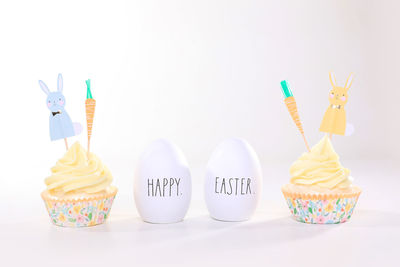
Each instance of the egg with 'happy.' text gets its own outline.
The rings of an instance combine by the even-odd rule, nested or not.
[[[191,176],[187,161],[183,153],[178,147],[167,140],[159,139],[150,144],[141,155],[135,172],[134,185],[134,196],[137,209],[142,219],[147,222],[154,223],[172,223],[182,221],[186,214],[191,200]]]
[[[257,155],[254,150],[245,140],[234,138],[226,140],[217,146],[213,152],[207,166],[205,181],[205,200],[211,217],[217,220],[226,221],[241,221],[248,220],[255,211],[262,192],[262,173],[260,163]]]

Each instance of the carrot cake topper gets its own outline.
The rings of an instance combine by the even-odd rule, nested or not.
[[[345,135],[346,131],[346,112],[344,107],[348,100],[348,91],[352,84],[353,80],[353,74],[351,73],[348,78],[346,82],[344,87],[338,87],[334,74],[330,71],[329,76],[332,87],[332,89],[329,94],[329,100],[330,104],[325,113],[319,130],[330,134],[332,138],[332,134]]]
[[[296,102],[288,83],[285,79],[284,81],[281,81],[282,92],[283,92],[285,99],[284,101],[291,116],[302,136],[308,151],[310,151],[310,149],[304,133],[303,127],[298,113],[297,106]]]
[[[87,95],[85,103],[86,113],[87,127],[88,147],[87,152],[89,156],[90,154],[90,141],[92,133],[92,129],[94,118],[95,108],[96,104],[96,100],[92,98],[90,79],[88,79],[87,81],[86,79],[87,91]]]
[[[70,117],[65,109],[66,100],[63,94],[63,79],[61,73],[58,76],[57,88],[57,92],[50,92],[46,84],[41,80],[39,80],[39,84],[42,90],[46,93],[47,97],[47,106],[50,111],[49,123],[50,137],[51,141],[59,140],[60,139],[64,139],[66,148],[68,151],[68,145],[67,138],[80,134],[82,128],[79,123],[73,123]]]

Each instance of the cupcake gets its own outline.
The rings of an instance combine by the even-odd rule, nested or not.
[[[55,225],[69,227],[83,227],[101,224],[108,218],[113,201],[117,192],[117,188],[111,185],[113,178],[109,170],[94,153],[90,153],[88,157],[87,151],[77,142],[70,147],[62,158],[58,160],[55,166],[51,168],[51,175],[44,180],[47,188],[41,195],[44,201],[51,220]]]
[[[47,97],[46,103],[50,113],[49,127],[51,141],[64,140],[65,146],[67,151],[51,170],[52,174],[44,180],[47,188],[41,195],[44,201],[52,222],[56,225],[70,227],[80,227],[91,226],[103,223],[108,217],[114,199],[117,192],[117,188],[111,185],[113,178],[109,170],[96,155],[90,152],[90,143],[96,104],[96,100],[92,97],[90,79],[86,80],[87,90],[85,105],[87,128],[87,151],[77,142],[68,148],[68,138],[79,134],[82,130],[82,126],[78,123],[72,121],[65,109],[65,98],[63,94],[63,78],[59,73],[57,83],[57,91],[51,92],[43,81],[39,81],[40,88],[46,93]]]
[[[290,183],[283,186],[282,191],[293,217],[298,221],[305,223],[320,224],[332,224],[345,222],[350,219],[361,191],[359,187],[353,185],[350,175],[350,170],[342,166],[339,161],[339,157],[334,150],[329,138],[325,135],[321,141],[308,152],[304,153],[298,160],[294,162],[290,169],[291,178]]]

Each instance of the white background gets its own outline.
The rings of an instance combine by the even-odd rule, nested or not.
[[[399,70],[400,54],[399,17],[400,3],[393,1],[146,1],[14,1],[0,2],[0,78],[1,84],[0,111],[1,116],[0,235],[0,254],[4,262],[17,263],[37,261],[43,265],[91,263],[101,266],[117,262],[140,266],[144,263],[162,264],[269,264],[349,264],[374,263],[394,265],[395,254],[400,248],[396,240],[400,237],[398,179],[399,141]],[[343,164],[348,167],[364,191],[351,222],[337,226],[309,226],[292,221],[279,189],[289,179],[288,166],[305,150],[301,138],[284,105],[279,83],[283,79],[289,80],[296,99],[309,143],[314,144],[324,135],[317,130],[328,104],[329,80],[328,73],[331,69],[335,72],[339,84],[343,85],[350,71],[356,74],[346,107],[348,121],[355,125],[356,131],[351,137],[334,137],[333,142]],[[108,224],[88,229],[64,229],[51,226],[39,194],[44,188],[43,179],[50,173],[49,169],[64,152],[63,141],[50,143],[48,131],[48,112],[45,102],[46,97],[36,82],[41,79],[54,91],[58,72],[64,75],[64,94],[67,100],[66,108],[73,120],[85,124],[84,102],[86,94],[85,80],[91,77],[93,95],[97,102],[92,142],[93,151],[100,156],[114,174],[114,184],[120,189]],[[253,220],[240,224],[229,224],[212,221],[207,215],[202,189],[206,163],[216,145],[229,136],[245,138],[255,149],[263,165],[265,190],[262,202]],[[132,189],[134,167],[141,152],[153,139],[166,138],[176,143],[186,155],[193,171],[193,199],[187,218],[183,223],[172,225],[150,225],[141,222],[134,207]],[[76,139],[86,145],[83,134],[69,140],[71,145]]]

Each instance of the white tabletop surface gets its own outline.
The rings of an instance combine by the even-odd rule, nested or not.
[[[397,205],[400,201],[399,186],[399,172],[395,162],[383,161],[348,162],[356,179],[354,183],[361,187],[363,191],[351,220],[347,223],[336,225],[310,225],[297,222],[289,217],[289,211],[280,192],[280,186],[286,179],[288,164],[264,164],[264,191],[263,198],[253,218],[247,222],[233,223],[215,221],[209,217],[203,200],[202,189],[204,168],[193,168],[193,196],[191,206],[184,221],[176,224],[159,225],[145,223],[140,220],[134,205],[131,184],[131,174],[127,175],[125,169],[114,170],[114,176],[123,177],[130,181],[121,186],[109,219],[105,224],[96,227],[76,229],[55,227],[51,224],[39,195],[43,184],[39,182],[34,186],[20,185],[21,197],[15,196],[15,192],[4,192],[1,197],[0,206],[3,211],[0,224],[0,240],[1,262],[9,264],[1,266],[27,266],[36,262],[43,266],[227,266],[327,266],[399,266],[400,240],[400,213]]]

